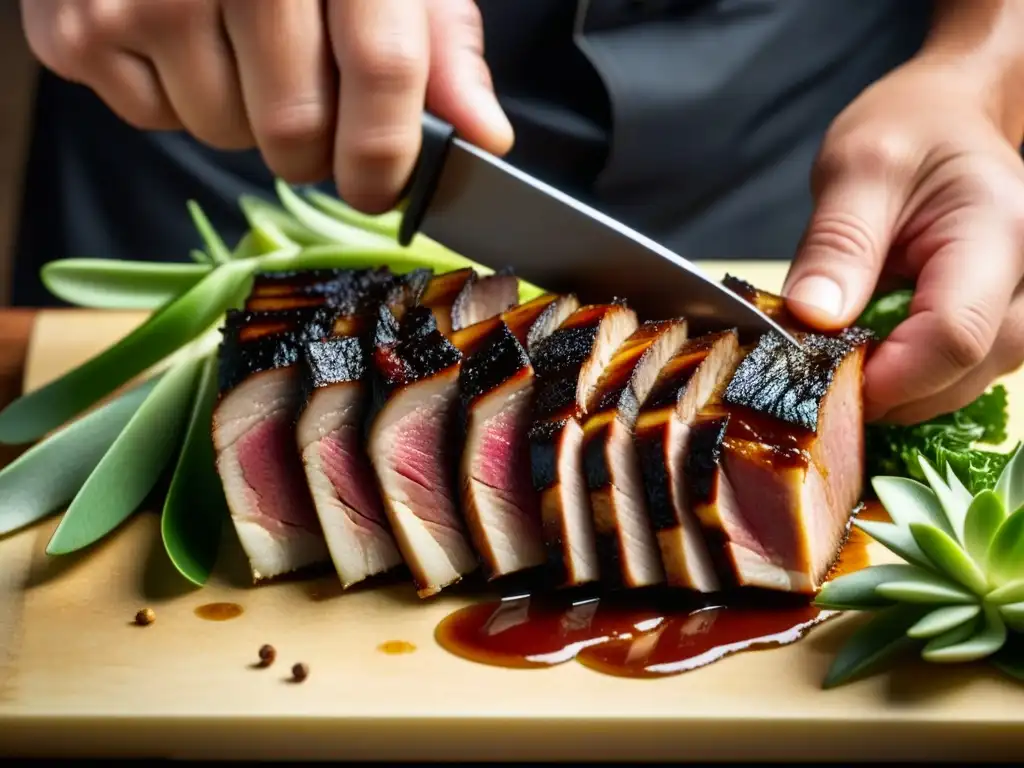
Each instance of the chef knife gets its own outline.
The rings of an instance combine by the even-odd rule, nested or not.
[[[405,208],[399,231],[399,243],[405,247],[419,231],[454,251],[494,269],[511,268],[520,278],[554,292],[574,292],[583,303],[604,303],[616,298],[624,299],[644,318],[684,317],[699,327],[737,328],[741,333],[762,333],[773,329],[796,345],[792,336],[765,314],[682,257],[628,227],[455,136],[451,126],[426,112],[423,119],[423,142],[418,161],[404,195]]]

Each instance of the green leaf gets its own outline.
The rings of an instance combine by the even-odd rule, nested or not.
[[[961,481],[951,465],[945,461],[946,477],[947,483],[957,503],[965,508],[969,506],[972,500],[972,496],[970,492]]]
[[[1007,635],[1006,625],[994,610],[986,610],[982,621],[969,622],[953,629],[931,640],[922,650],[922,657],[929,662],[938,663],[962,663],[974,661],[990,656],[998,651],[1006,641]]]
[[[397,235],[401,222],[402,214],[397,210],[374,216],[365,214],[355,210],[339,199],[325,194],[315,189],[303,190],[303,196],[318,209],[327,215],[340,221],[367,231],[371,231],[391,239],[397,239]]]
[[[213,263],[211,258],[204,250],[198,249],[192,249],[190,252],[190,256],[195,263],[200,264],[212,265]]]
[[[187,207],[195,226],[204,242],[207,252],[215,264],[225,264],[231,260],[231,253],[202,210],[201,206],[193,200],[188,200]]]
[[[976,618],[981,612],[981,607],[977,605],[939,607],[925,616],[906,632],[909,637],[917,639],[929,639],[948,632]]]
[[[276,180],[275,185],[276,191],[285,209],[301,224],[329,242],[352,246],[367,247],[391,247],[400,248],[398,242],[374,232],[370,232],[342,222],[324,213],[301,198],[283,180]]]
[[[876,594],[876,587],[884,582],[912,579],[914,575],[921,572],[915,566],[904,564],[886,564],[871,566],[833,579],[823,584],[814,602],[818,607],[836,610],[859,610],[885,607],[891,605],[892,601],[881,598]]]
[[[146,310],[160,307],[194,286],[211,272],[210,265],[183,263],[154,263],[99,259],[76,258],[52,261],[43,266],[41,273],[42,282],[53,295],[68,302],[83,307],[105,309]]]
[[[852,524],[862,530],[892,552],[908,562],[922,567],[930,571],[936,571],[936,567],[925,555],[917,544],[909,530],[891,523],[854,519]]]
[[[836,687],[873,672],[897,655],[916,646],[916,641],[906,635],[907,630],[917,622],[928,610],[916,607],[896,606],[879,611],[869,621],[854,632],[836,656],[824,680],[823,687],[827,689]]]
[[[158,380],[153,378],[130,390],[38,443],[0,472],[0,535],[11,533],[56,511],[74,497]]]
[[[165,502],[161,523],[162,536],[166,551],[173,564],[186,579],[199,586],[205,583],[216,561],[223,522],[228,512],[222,484],[216,471],[211,432],[212,414],[218,397],[217,356],[211,353],[203,364],[189,422]]]
[[[993,538],[1006,517],[1006,512],[998,495],[993,490],[984,490],[977,495],[969,506],[964,525],[964,544],[968,553],[982,570],[987,569],[987,556]]]
[[[920,571],[917,578],[900,581],[887,582],[878,586],[875,591],[879,596],[893,601],[926,605],[947,604],[959,605],[977,603],[978,597],[958,586],[939,577],[924,578],[928,575]]]
[[[232,253],[232,259],[235,260],[251,258],[265,252],[269,252],[273,249],[261,250],[256,241],[253,232],[249,231],[244,234],[240,239]]]
[[[1004,508],[1008,510],[1015,510],[1024,504],[1024,452],[1019,444],[1003,469],[996,484],[995,490],[1003,502]]]
[[[919,523],[911,523],[910,529],[915,541],[928,558],[944,573],[950,578],[958,582],[976,594],[983,595],[988,591],[989,587],[985,574],[949,534],[930,525]]]
[[[0,442],[21,443],[35,440],[61,425],[137,375],[148,369],[208,329],[231,302],[235,301],[251,274],[252,262],[233,262],[212,271],[184,295],[162,308],[122,340],[54,381],[17,399],[0,412]]]
[[[252,230],[251,234],[256,238],[261,249],[275,250],[296,245],[303,247],[314,245],[327,245],[335,241],[305,226],[287,211],[278,205],[263,198],[244,194],[240,200],[241,208]]]
[[[985,597],[986,602],[990,604],[997,605],[1021,601],[1024,601],[1024,579],[1019,579],[1010,582],[988,593]]]
[[[987,554],[988,574],[994,586],[1001,586],[1009,582],[1024,578],[1024,506],[1021,506],[1004,520],[993,538]]]
[[[908,289],[900,289],[876,298],[870,302],[856,322],[858,326],[872,330],[879,338],[884,340],[896,327],[908,317],[910,305],[913,297],[913,291]]]
[[[953,535],[952,529],[937,495],[927,486],[914,480],[902,477],[874,477],[871,482],[877,496],[896,525],[906,527],[913,523],[924,523],[933,525]]]
[[[1001,617],[1005,623],[1016,631],[1020,632],[1024,632],[1024,601],[1020,602],[1012,603],[1001,605],[998,609]]]
[[[928,485],[939,504],[944,524],[936,526],[948,533],[961,544],[962,542],[967,507],[959,503],[955,494],[923,455],[918,456],[920,469],[928,481]]]
[[[194,388],[199,358],[186,358],[162,376],[88,478],[72,502],[49,542],[46,551],[50,555],[67,554],[91,545],[112,531],[134,512],[154,486],[171,457],[179,447],[179,439]]]

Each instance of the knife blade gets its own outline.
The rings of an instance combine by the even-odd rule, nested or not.
[[[404,197],[405,205],[398,240],[405,247],[419,231],[454,251],[494,269],[511,268],[520,278],[554,292],[574,292],[583,303],[605,303],[616,298],[625,300],[641,317],[654,319],[683,316],[696,325],[711,328],[736,328],[742,333],[777,332],[793,344],[799,344],[782,326],[725,286],[707,276],[691,262],[627,226],[455,136],[450,125],[425,112],[421,153]]]

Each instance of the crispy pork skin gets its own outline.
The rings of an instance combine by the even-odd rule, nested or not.
[[[321,528],[309,494],[294,441],[294,419],[301,399],[296,363],[302,342],[324,329],[307,326],[251,338],[253,326],[229,317],[225,325],[220,361],[220,398],[213,415],[212,432],[218,471],[222,481],[233,524],[249,560],[254,581],[268,579],[325,561],[328,555]]]
[[[702,336],[686,342],[662,369],[636,421],[634,438],[642,472],[644,493],[668,586],[715,593],[720,587],[720,582],[689,498],[685,469],[694,418],[713,394],[727,384],[739,361],[740,351],[737,333],[732,330]]]
[[[600,575],[589,495],[583,467],[583,432],[581,420],[595,404],[595,394],[599,378],[618,348],[638,327],[637,314],[622,303],[582,306],[549,336],[537,344],[531,359],[537,379],[529,438],[532,481],[540,495],[542,527],[551,575],[557,587],[569,587],[596,581]]]
[[[461,353],[438,329],[432,312],[424,306],[408,310],[400,325],[387,308],[381,306],[374,338],[373,369],[375,410],[369,432],[368,453],[383,495],[385,509],[401,553],[421,597],[429,597],[477,568],[477,561],[457,507],[451,439],[456,411]]]
[[[613,586],[635,588],[655,585],[664,582],[664,571],[645,501],[641,470],[633,439],[633,429],[641,406],[651,391],[662,368],[687,340],[687,325],[683,319],[645,322],[619,348],[598,382],[594,408],[583,422],[583,455],[596,537],[596,547],[602,581]]]
[[[835,559],[862,489],[864,454],[861,386],[863,362],[870,334],[857,328],[835,336],[797,333],[803,349],[795,349],[774,333],[766,333],[740,364],[718,402],[703,409],[695,425],[687,467],[696,510],[723,578],[728,584],[810,594],[817,590]]]
[[[465,437],[459,468],[459,485],[466,526],[488,580],[544,564],[545,554],[540,524],[539,500],[531,481],[527,438],[535,377],[526,348],[531,338],[536,344],[580,306],[575,296],[557,296],[548,294],[510,310],[490,322],[481,322],[453,335],[452,341],[465,354],[459,377],[461,423]]]

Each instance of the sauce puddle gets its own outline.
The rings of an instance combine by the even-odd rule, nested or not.
[[[224,621],[236,618],[242,614],[243,610],[242,606],[236,603],[226,602],[215,602],[198,606],[194,610],[194,614],[199,618],[210,621]]]
[[[742,651],[784,646],[796,642],[814,627],[839,614],[814,607],[806,596],[763,593],[738,594],[724,602],[701,602],[663,591],[580,597],[562,595],[520,596],[468,606],[444,618],[435,631],[436,641],[449,652],[466,659],[487,665],[521,669],[544,668],[575,661],[597,672],[620,677],[654,678],[681,674]],[[867,535],[853,527],[829,578],[856,571],[869,564]],[[885,519],[885,511],[877,504],[867,504],[859,516],[864,519]]]

